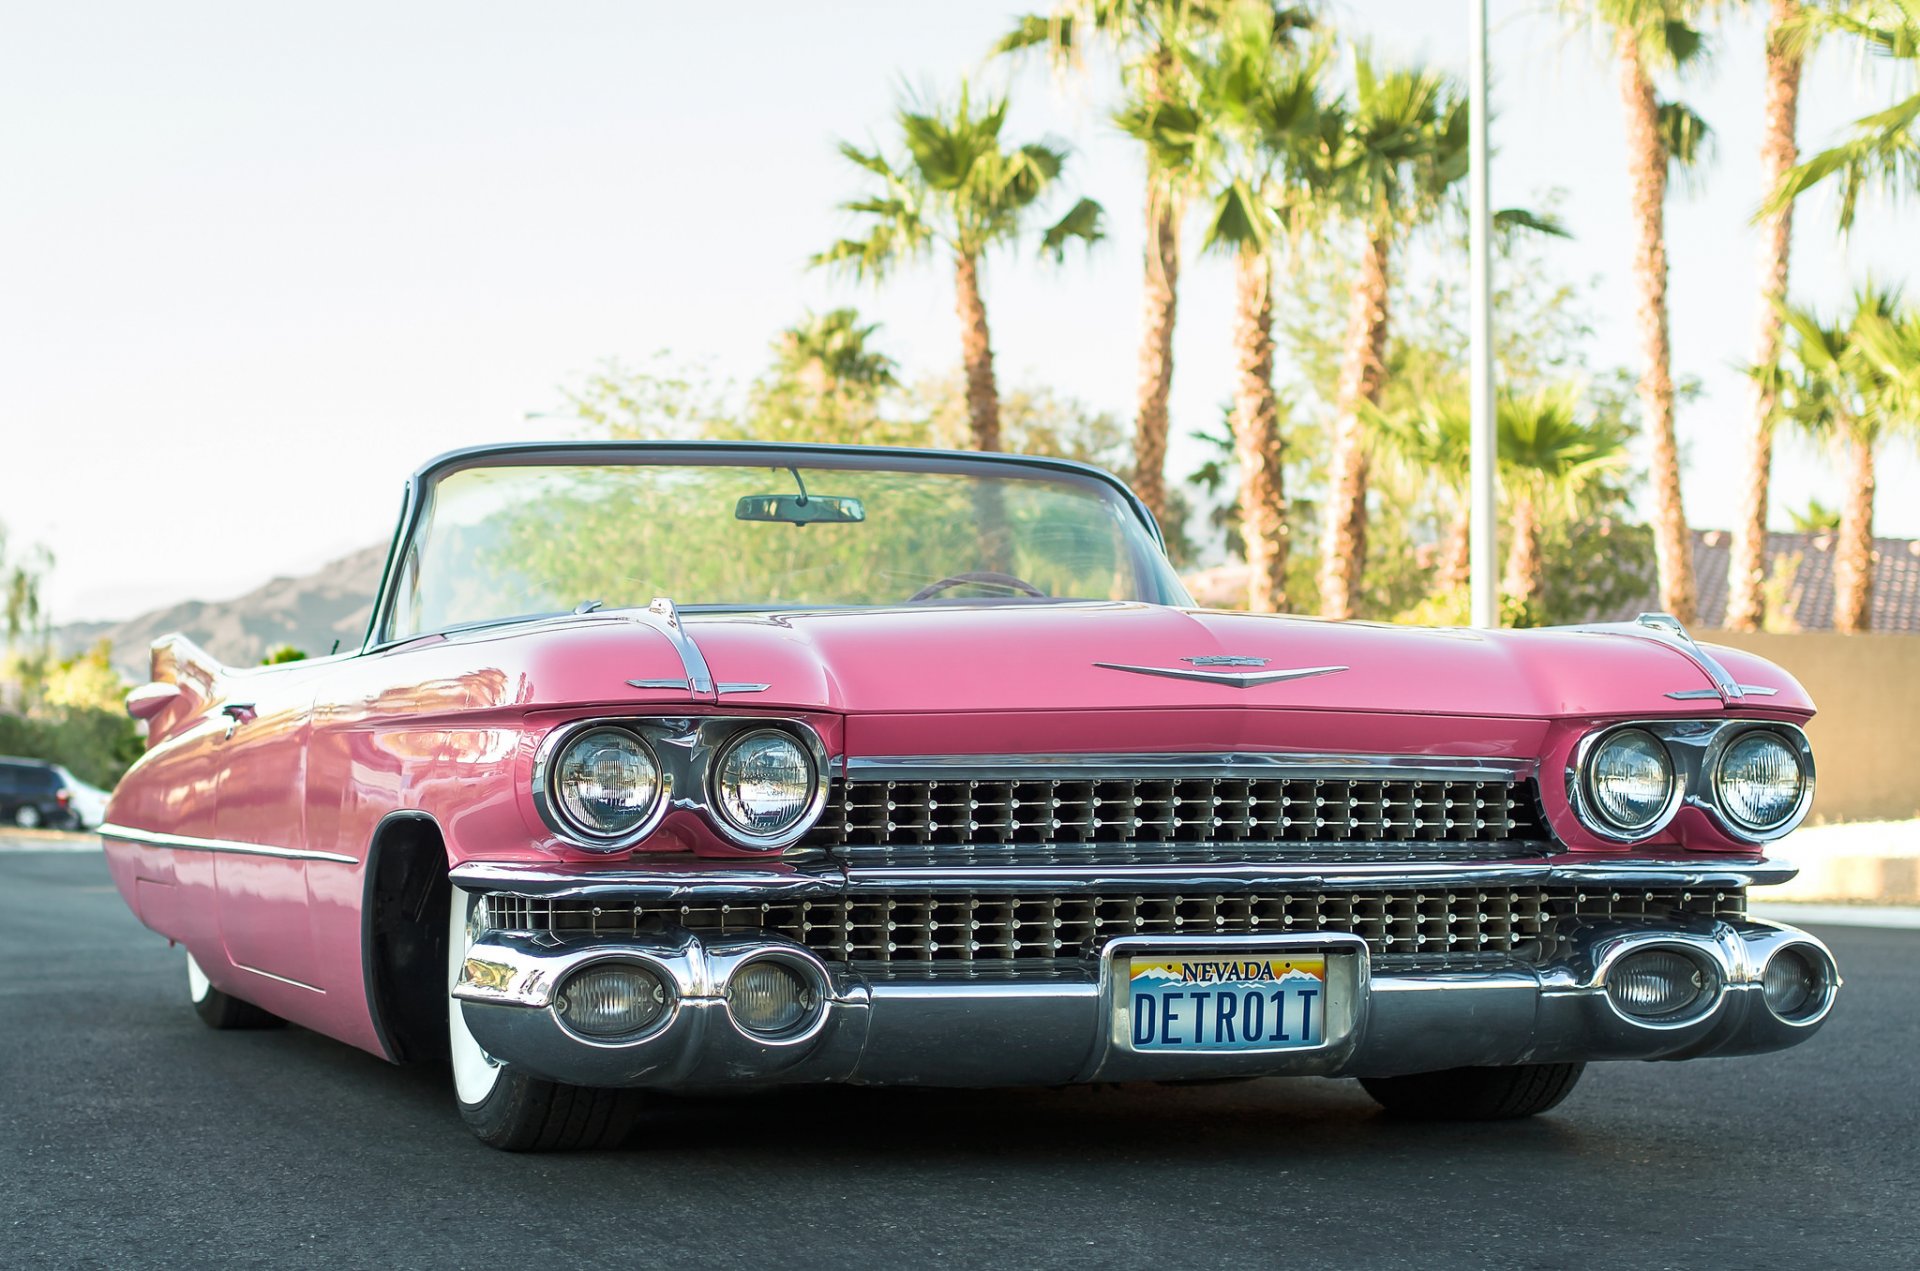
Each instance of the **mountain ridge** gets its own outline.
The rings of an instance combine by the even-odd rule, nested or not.
[[[273,649],[289,645],[315,657],[329,652],[337,639],[342,647],[357,646],[365,633],[388,547],[383,542],[336,559],[305,575],[280,575],[242,595],[223,600],[185,600],[121,620],[74,622],[57,627],[51,632],[56,649],[66,655],[82,652],[104,639],[112,642],[112,664],[134,684],[147,680],[149,645],[160,636],[179,631],[222,661],[237,666],[257,665]]]

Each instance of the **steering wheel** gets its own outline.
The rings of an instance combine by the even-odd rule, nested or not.
[[[981,584],[1001,586],[1037,598],[1046,598],[1047,594],[1027,581],[1007,573],[995,571],[971,571],[947,576],[925,586],[909,597],[908,603],[925,601],[953,587],[971,584]]]

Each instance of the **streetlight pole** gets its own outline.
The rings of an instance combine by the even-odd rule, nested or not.
[[[1469,83],[1470,371],[1470,525],[1469,570],[1472,624],[1482,629],[1498,624],[1495,523],[1497,443],[1492,339],[1487,74],[1487,0],[1469,0],[1470,36]]]

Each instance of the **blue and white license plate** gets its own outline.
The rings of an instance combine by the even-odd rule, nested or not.
[[[1128,963],[1128,998],[1132,1047],[1142,1051],[1220,1051],[1294,1049],[1316,1046],[1324,1042],[1327,992],[1327,959],[1323,953],[1302,953],[1285,956],[1242,958],[1159,956],[1134,956]]]

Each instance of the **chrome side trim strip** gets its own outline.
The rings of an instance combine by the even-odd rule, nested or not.
[[[325,990],[313,985],[269,972],[236,961],[235,966],[248,973],[324,996]]]
[[[1074,780],[1199,777],[1468,781],[1493,779],[1517,782],[1534,775],[1538,761],[1505,757],[1280,753],[1124,754],[871,756],[846,758],[843,772],[848,781],[894,780],[1017,779]]]
[[[155,847],[259,856],[279,859],[324,861],[353,865],[361,863],[355,857],[333,853],[286,848],[229,840],[167,834],[109,823],[101,825],[97,832],[103,837]]]
[[[1096,667],[1138,674],[1209,683],[1241,688],[1270,683],[1322,676],[1347,671],[1348,666],[1331,666],[1240,672],[1198,668],[1176,668],[1096,662]]]

